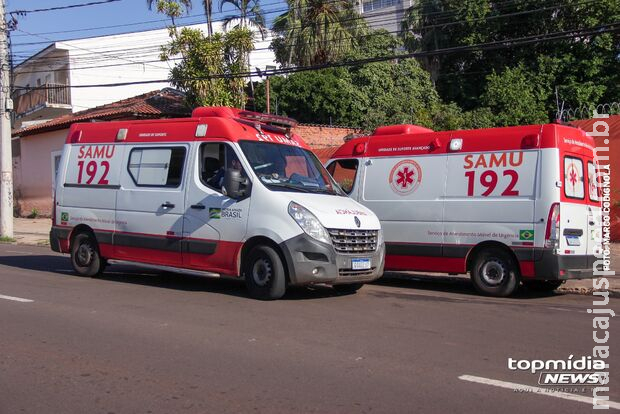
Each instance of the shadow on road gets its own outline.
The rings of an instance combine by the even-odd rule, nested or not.
[[[148,269],[137,266],[119,265],[115,264],[107,267],[103,274],[96,277],[96,279],[113,282],[125,283],[185,291],[200,291],[223,294],[240,297],[248,297],[243,281],[226,278],[214,278]],[[55,273],[67,277],[83,278],[74,272],[67,256],[53,255],[5,255],[0,257],[0,265],[26,270]],[[346,296],[338,294],[329,286],[314,286],[312,287],[293,287],[289,288],[283,300],[299,300]]]
[[[377,285],[402,288],[406,289],[453,293],[482,297],[475,289],[468,277],[460,276],[434,275],[430,275],[419,273],[395,272],[386,272],[382,278],[372,283]],[[556,292],[542,292],[529,290],[521,286],[511,298],[516,299],[533,299],[562,296],[566,293]]]

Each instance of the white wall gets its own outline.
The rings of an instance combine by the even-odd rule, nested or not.
[[[163,62],[159,60],[160,48],[170,40],[167,29],[68,41],[60,43],[62,47],[68,49],[71,61],[70,82],[72,86],[72,103],[74,112],[114,102],[154,90],[170,86],[168,82],[130,85],[115,87],[78,88],[74,86],[85,85],[135,82],[167,79],[175,61]],[[253,71],[257,67],[264,71],[266,65],[275,65],[273,52],[268,49],[271,39],[262,41],[258,35],[255,45],[256,50],[250,55],[250,63]],[[206,31],[206,24],[191,26]],[[214,31],[220,31],[222,27],[215,24]]]

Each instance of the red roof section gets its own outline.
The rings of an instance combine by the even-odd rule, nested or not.
[[[608,156],[610,160],[600,160],[601,165],[610,164],[611,168],[611,211],[610,215],[611,221],[611,239],[614,241],[620,241],[620,177],[617,170],[620,168],[620,115],[611,115],[607,118],[599,118],[583,120],[571,121],[570,124],[587,132],[593,132],[595,123],[599,122],[597,130],[601,135],[593,136],[597,148],[609,148],[609,151],[599,151],[598,156]],[[609,127],[608,134],[602,135],[607,130],[603,122]],[[608,140],[606,144],[605,140]]]
[[[75,122],[87,122],[100,119],[105,121],[127,119],[142,119],[188,117],[192,111],[185,106],[183,94],[171,88],[165,88],[134,97],[71,114],[65,115],[40,124],[32,125],[13,132],[11,136],[26,136],[70,127]]]

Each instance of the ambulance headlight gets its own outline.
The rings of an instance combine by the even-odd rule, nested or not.
[[[288,207],[288,211],[290,215],[307,235],[319,241],[326,243],[331,244],[331,240],[327,231],[316,217],[312,213],[302,206],[294,202],[291,202]]]
[[[383,243],[384,242],[383,231],[384,230],[380,229],[378,231],[377,243],[377,247],[380,248],[380,247]]]

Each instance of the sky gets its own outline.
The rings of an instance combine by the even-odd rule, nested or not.
[[[14,56],[14,63],[18,63],[48,46],[55,41],[164,28],[168,22],[163,16],[147,9],[147,0],[120,0],[111,3],[53,11],[48,11],[16,15],[17,29],[11,32],[12,51]],[[31,10],[87,3],[99,0],[7,0],[7,19],[10,12],[21,10]],[[284,0],[259,0],[269,23],[286,8]],[[206,22],[201,0],[193,0],[194,6],[187,17],[180,19],[178,24],[192,24]],[[219,9],[219,0],[214,0],[213,7],[215,12],[214,19],[220,19],[232,13],[230,5],[226,5],[220,14]]]

